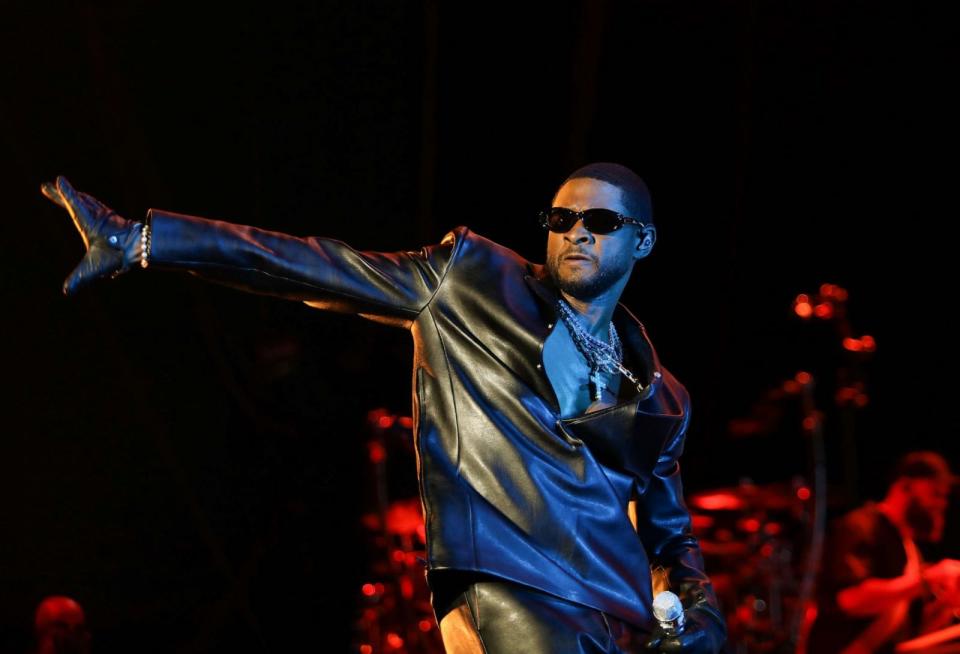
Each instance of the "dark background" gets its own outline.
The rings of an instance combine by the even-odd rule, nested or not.
[[[660,238],[653,256],[638,267],[624,300],[646,324],[663,361],[691,389],[695,414],[683,463],[689,492],[736,484],[745,477],[765,484],[807,474],[808,459],[794,399],[768,403],[769,426],[762,434],[733,439],[728,422],[754,414],[764,394],[803,368],[816,374],[837,510],[882,492],[886,468],[907,448],[934,448],[958,461],[954,281],[956,74],[948,17],[919,2],[658,1],[546,3],[542,5],[415,2],[232,3],[217,11],[199,3],[5,4],[0,22],[0,127],[5,365],[0,456],[0,652],[27,650],[32,609],[45,594],[68,593],[87,607],[96,652],[285,651],[306,642],[316,651],[346,651],[364,567],[365,414],[374,407],[409,412],[411,344],[404,331],[210,285],[181,274],[136,272],[68,300],[59,293],[62,280],[83,252],[68,215],[39,195],[39,184],[60,174],[131,219],[154,207],[307,235],[331,236],[365,249],[409,249],[435,240],[461,223],[539,262],[546,242],[534,219],[567,173],[590,160],[619,161],[638,171],[652,188]],[[878,353],[856,367],[871,402],[846,416],[832,408],[838,370],[852,370],[831,323],[804,323],[792,314],[792,299],[828,281],[848,289],[847,313],[853,333],[874,335]]]

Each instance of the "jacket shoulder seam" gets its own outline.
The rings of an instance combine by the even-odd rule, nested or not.
[[[424,304],[415,314],[417,318],[433,303],[434,299],[441,289],[447,277],[450,270],[453,266],[463,247],[463,244],[470,231],[465,225],[462,229],[462,238],[457,238],[449,260],[442,273],[439,281],[430,296]],[[456,228],[447,233],[451,234],[456,233],[459,228]]]

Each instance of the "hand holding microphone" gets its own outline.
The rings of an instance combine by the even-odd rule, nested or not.
[[[653,614],[665,635],[672,636],[676,636],[683,632],[685,625],[685,618],[681,601],[677,595],[669,591],[664,591],[657,594],[653,602]]]
[[[646,644],[647,650],[675,654],[716,654],[721,651],[726,635],[726,631],[723,619],[715,607],[712,606],[702,597],[688,609],[684,611],[679,597],[670,591],[663,591],[654,598],[653,613],[658,623]]]

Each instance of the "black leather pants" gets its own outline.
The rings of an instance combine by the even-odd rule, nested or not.
[[[560,599],[524,586],[505,581],[488,579],[471,584],[452,601],[441,621],[441,629],[448,654],[602,654],[623,654],[640,650],[639,644],[633,637],[632,629],[618,620],[600,611]]]

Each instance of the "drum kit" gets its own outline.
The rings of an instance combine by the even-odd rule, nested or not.
[[[758,485],[746,480],[734,487],[713,489],[690,496],[687,501],[691,513],[694,534],[698,540],[717,595],[726,614],[730,646],[733,652],[757,654],[790,651],[790,626],[793,617],[800,608],[801,569],[811,517],[811,488],[798,476],[790,482]]]
[[[443,654],[444,650],[430,602],[430,593],[425,576],[425,531],[416,476],[416,462],[410,417],[394,415],[383,408],[368,413],[367,437],[368,478],[364,485],[369,494],[365,500],[366,510],[361,519],[367,542],[368,580],[358,590],[357,598],[360,609],[354,625],[354,651],[363,654]]]

